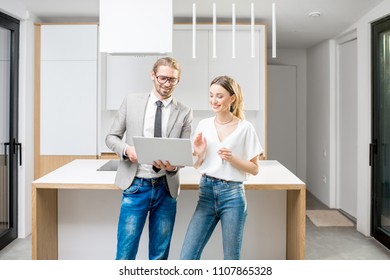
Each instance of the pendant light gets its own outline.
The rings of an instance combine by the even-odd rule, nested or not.
[[[275,58],[276,58],[276,22],[275,7],[275,3],[272,3],[272,57]]]
[[[192,22],[192,58],[196,58],[196,3],[193,3],[193,7]]]
[[[255,36],[254,30],[255,32],[254,23],[255,25],[254,8],[254,4],[252,1],[251,6],[251,57],[254,58],[255,56],[255,41],[254,34]]]
[[[216,58],[216,24],[217,23],[216,16],[216,3],[213,3],[213,58]]]
[[[235,5],[233,2],[232,7],[232,57],[233,59],[236,58],[235,51],[235,35],[236,24],[235,9]]]

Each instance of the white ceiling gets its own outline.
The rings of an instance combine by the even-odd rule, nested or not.
[[[196,2],[197,17],[212,19],[212,3],[216,3],[216,11],[217,19],[231,19],[232,3],[235,3],[235,7],[237,22],[242,20],[249,22],[251,10],[250,5],[254,2],[256,23],[269,25],[268,36],[271,29],[272,2],[276,4],[276,16],[277,48],[308,48],[322,41],[336,36],[354,23],[362,16],[384,0],[173,0],[173,12],[175,18],[192,18],[192,4]],[[71,20],[91,20],[98,21],[99,7],[99,0],[20,0],[29,11],[37,16],[44,22]],[[320,12],[322,16],[313,18],[307,15],[311,12]],[[268,42],[272,42],[269,36]]]

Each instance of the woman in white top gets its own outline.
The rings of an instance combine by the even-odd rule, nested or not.
[[[215,117],[208,118],[200,121],[195,133],[194,146],[194,154],[197,158],[194,165],[202,175],[200,182],[198,203],[188,228],[181,252],[180,259],[200,259],[203,250],[218,222],[221,221],[223,243],[224,259],[240,259],[242,239],[247,212],[247,206],[243,182],[247,179],[249,174],[256,175],[258,171],[258,157],[263,151],[254,128],[251,123],[244,119],[242,90],[237,82],[228,76],[218,76],[211,82],[209,99],[212,109],[216,113]]]

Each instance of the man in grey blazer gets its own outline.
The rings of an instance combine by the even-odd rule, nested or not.
[[[155,137],[155,130],[156,112],[160,109],[161,123],[160,136],[174,138],[189,138],[191,134],[191,126],[193,117],[192,109],[173,98],[172,93],[180,79],[181,69],[179,64],[174,58],[164,57],[156,61],[150,74],[152,82],[152,89],[151,93],[130,94],[126,97],[116,115],[109,133],[106,138],[106,145],[121,158],[114,183],[123,190],[121,207],[118,227],[116,259],[135,259],[137,252],[141,235],[147,217],[149,214],[149,259],[167,259],[176,215],[176,199],[180,191],[179,174],[179,168],[157,159],[151,164],[139,164],[133,144],[133,136]]]

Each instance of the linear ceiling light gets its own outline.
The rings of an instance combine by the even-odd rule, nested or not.
[[[216,58],[216,3],[213,3],[213,58]]]
[[[272,3],[272,57],[275,58],[276,58],[276,22],[275,7],[275,3]]]
[[[254,25],[255,21],[254,14],[254,4],[252,1],[251,6],[251,57],[254,58],[255,56],[255,46],[254,29]]]
[[[192,29],[192,58],[196,58],[196,5],[197,4],[193,3],[193,8]]]
[[[232,58],[236,58],[235,51],[235,32],[236,24],[235,9],[235,5],[233,2],[232,7]]]

